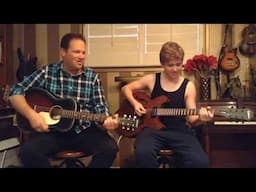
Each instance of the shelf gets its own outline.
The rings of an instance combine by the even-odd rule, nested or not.
[[[121,76],[115,77],[115,80],[116,82],[129,83],[136,80],[140,79],[142,76],[143,75],[139,75],[135,76]]]

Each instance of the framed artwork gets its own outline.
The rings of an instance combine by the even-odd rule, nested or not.
[[[5,62],[5,40],[3,36],[1,34],[0,39],[0,65],[4,64]]]
[[[0,39],[0,64],[4,63],[2,61],[2,53],[3,47],[2,49],[3,44],[1,36]]]

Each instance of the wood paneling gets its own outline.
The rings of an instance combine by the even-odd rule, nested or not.
[[[48,56],[48,62],[51,63],[56,62],[59,58],[59,49],[60,45],[59,38],[59,29],[58,24],[49,24],[47,27],[47,33],[52,35],[48,35],[47,38],[48,46],[47,44]]]
[[[24,50],[25,55],[29,54],[33,57],[35,56],[36,52],[36,40],[35,42],[36,35],[35,26],[36,28],[35,24],[25,24],[24,27],[24,48],[23,52]]]

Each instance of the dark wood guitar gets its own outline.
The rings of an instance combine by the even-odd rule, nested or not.
[[[26,100],[28,103],[34,110],[42,115],[49,126],[50,130],[54,131],[65,132],[71,129],[76,121],[77,120],[87,120],[94,121],[103,122],[108,116],[104,114],[94,114],[87,112],[80,112],[79,105],[76,101],[70,98],[59,98],[55,96],[47,91],[43,89],[37,88],[30,88],[26,93]],[[128,117],[125,113],[123,118],[119,117],[120,126],[124,127],[127,129],[134,129],[138,124],[138,120],[130,116]],[[25,117],[18,113],[17,114],[16,118],[18,126],[21,130],[29,132],[34,131],[31,127],[29,121]]]
[[[224,50],[224,54],[222,58],[221,59],[220,64],[220,68],[225,72],[232,72],[238,68],[239,68],[240,64],[240,61],[237,55],[237,48],[232,48],[232,47],[231,43],[229,43],[225,45]],[[232,34],[232,29],[230,25],[227,26],[229,26],[230,34]]]
[[[21,48],[17,48],[17,54],[19,62],[19,65],[17,70],[16,75],[18,82],[22,81],[25,77],[30,75],[32,73],[37,69],[36,63],[37,61],[37,57],[31,57],[29,53],[26,59],[21,50]]]
[[[170,102],[167,96],[160,96],[151,100],[149,96],[144,92],[136,92],[132,95],[147,109],[147,113],[141,117],[136,117],[140,120],[137,127],[132,129],[119,126],[119,133],[126,137],[134,137],[141,132],[143,128],[148,127],[153,128],[159,130],[166,126],[160,121],[159,116],[177,116],[198,115],[200,110],[196,109],[174,108],[161,108],[164,103]],[[242,120],[247,121],[252,119],[254,115],[253,111],[247,109],[225,108],[221,109],[216,107],[214,114],[215,116],[219,116],[227,118],[231,120]],[[118,112],[120,115],[125,114],[131,114],[132,116],[136,115],[133,108],[127,99],[123,101]]]
[[[245,56],[250,57],[256,54],[256,26],[253,24],[248,25],[250,26],[245,27],[242,33],[242,37],[243,39],[240,44],[239,49],[240,53]]]

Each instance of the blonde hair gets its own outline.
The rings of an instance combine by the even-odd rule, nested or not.
[[[179,60],[183,61],[184,55],[184,51],[182,47],[178,44],[175,42],[167,41],[169,42],[167,42],[163,44],[159,54],[160,58],[160,62],[162,65],[168,62],[173,59],[181,59]]]

